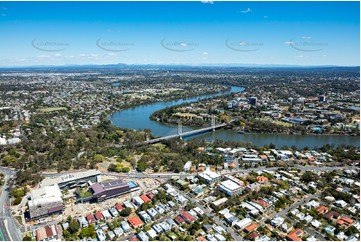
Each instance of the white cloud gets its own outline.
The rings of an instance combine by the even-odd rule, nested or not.
[[[249,8],[246,9],[241,11],[243,13],[248,13],[253,11]]]
[[[305,39],[311,39],[313,37],[309,36],[303,36],[300,38]]]
[[[63,55],[61,54],[58,53],[54,54],[55,57],[59,57]]]
[[[37,58],[50,58],[50,56],[46,55],[41,55],[37,56]]]
[[[214,2],[215,1],[210,1],[204,0],[206,1],[201,1],[201,3],[208,4],[213,4]]]
[[[202,52],[202,55],[208,55],[208,52]]]

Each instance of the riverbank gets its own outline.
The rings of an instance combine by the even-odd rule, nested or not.
[[[320,147],[326,144],[333,144],[337,145],[342,144],[351,145],[359,147],[360,143],[359,137],[354,136],[334,135],[329,135],[325,136],[321,135],[307,135],[285,134],[266,134],[262,133],[240,134],[234,130],[223,129],[187,138],[185,139],[205,139],[206,141],[213,142],[218,139],[226,141],[240,141],[249,142],[255,145],[260,146],[269,145],[270,143],[274,144],[278,147],[281,147],[285,145],[290,146],[294,145],[298,147],[308,146],[312,148],[316,146]],[[167,107],[178,105],[185,102],[197,101],[201,99],[210,98],[222,95],[226,95],[232,93],[243,92],[246,88],[235,86],[231,86],[231,90],[228,92],[209,95],[204,95],[187,99],[181,99],[164,102],[158,102],[150,104],[141,105],[131,108],[118,111],[110,115],[108,118],[115,126],[122,128],[126,128],[138,130],[149,129],[152,131],[153,136],[158,137],[165,136],[177,133],[177,125],[160,123],[149,118],[154,112]],[[182,125],[182,126],[184,132],[196,129],[196,128]]]

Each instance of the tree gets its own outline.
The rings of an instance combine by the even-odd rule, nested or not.
[[[11,155],[7,155],[3,157],[2,162],[5,163],[3,164],[7,166],[16,162],[16,157],[15,157]]]
[[[68,229],[71,234],[73,234],[77,233],[80,227],[79,223],[75,220],[74,220],[70,222],[69,225],[69,229]]]
[[[316,174],[313,173],[309,171],[306,171],[301,177],[302,180],[308,183],[308,182],[315,181],[318,179]]]
[[[145,162],[141,161],[138,163],[137,170],[140,172],[142,172],[146,170],[147,168],[147,164]]]
[[[130,215],[132,211],[131,208],[124,208],[119,214],[121,215],[119,216],[126,217]]]
[[[105,158],[103,155],[99,154],[98,154],[94,156],[94,161],[96,161],[98,163],[103,162]]]
[[[27,235],[21,240],[26,241],[32,241],[32,237]]]

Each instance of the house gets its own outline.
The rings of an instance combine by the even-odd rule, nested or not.
[[[337,220],[337,224],[347,226],[347,227],[353,224],[354,222],[351,218],[344,216],[342,216],[341,219]]]
[[[179,214],[178,216],[176,216],[174,220],[175,220],[175,221],[178,225],[182,225],[185,221]]]
[[[161,222],[160,225],[165,232],[167,232],[171,230],[171,227],[167,222],[163,221],[165,222]]]
[[[319,228],[322,224],[322,223],[315,219],[311,221],[311,225],[315,228]]]
[[[58,240],[58,230],[56,225],[49,225],[51,226],[47,226],[39,228],[35,231],[35,233],[37,241],[45,241],[54,240]]]
[[[140,241],[149,241],[149,238],[144,231],[140,231],[142,232],[138,233],[137,237],[138,237]]]
[[[331,219],[335,219],[335,220],[340,218],[340,214],[332,210],[330,211],[325,214],[324,213],[324,218]]]
[[[330,210],[328,208],[322,205],[321,205],[315,210],[319,213],[324,214],[328,212]]]
[[[106,237],[103,230],[99,229],[97,230],[96,231],[96,235],[99,241],[105,241],[106,239]]]
[[[309,201],[309,202],[305,204],[305,207],[309,209],[319,207],[320,205],[320,203],[314,200],[313,200]]]
[[[292,241],[302,241],[302,238],[301,238],[304,233],[304,231],[298,228],[297,228],[287,235],[287,239],[290,239]]]
[[[152,219],[154,219],[156,215],[157,217],[158,213],[154,208],[151,208],[146,211],[146,212],[150,215]]]
[[[258,183],[263,184],[268,182],[268,178],[264,176],[257,176],[256,178],[258,182]]]
[[[277,217],[273,218],[270,222],[271,225],[275,227],[277,227],[281,225],[284,221],[284,218],[280,217]]]
[[[202,230],[203,228],[204,232],[209,233],[212,231],[212,226],[210,224],[206,223],[202,225]]]
[[[122,228],[118,227],[113,230],[113,231],[116,236],[122,235],[124,232]]]
[[[289,223],[285,222],[286,223],[283,223],[280,227],[282,231],[286,233],[290,233],[293,229],[293,225]]]
[[[327,234],[334,235],[334,230],[335,232],[336,228],[330,225],[328,225],[324,228]]]
[[[338,200],[333,204],[336,206],[342,208],[346,207],[348,205],[347,202],[346,202],[343,200]]]
[[[146,232],[147,236],[150,238],[155,239],[153,238],[157,237],[157,232],[152,228]]]
[[[218,233],[217,232],[214,236],[217,241],[227,241],[227,240],[222,234]]]
[[[168,224],[169,224],[171,228],[176,225],[176,224],[174,220],[170,218],[171,219],[168,219],[166,220]]]
[[[168,201],[167,204],[170,206],[168,207],[174,208],[176,204],[172,201]]]
[[[115,206],[115,209],[119,212],[125,208],[120,204],[118,202]]]
[[[134,229],[135,229],[142,226],[143,224],[143,223],[139,217],[137,216],[131,216],[133,217],[129,217],[128,220],[128,221]]]
[[[153,199],[155,195],[151,192],[147,192],[146,195],[148,198],[152,200]]]
[[[244,230],[249,233],[254,231],[257,230],[258,226],[256,223],[251,223],[251,224],[245,227]]]
[[[115,217],[119,214],[117,210],[113,207],[112,207],[108,209],[112,217]]]
[[[112,231],[110,231],[106,234],[109,236],[110,240],[111,240],[115,237],[115,233]]]
[[[257,182],[250,184],[246,186],[246,190],[249,191],[254,191],[259,192],[260,188],[261,188],[261,184]]]
[[[122,221],[121,224],[121,226],[124,232],[126,233],[130,231],[131,231],[131,227],[130,226],[126,221]]]
[[[145,222],[147,223],[152,221],[150,220],[152,220],[150,215],[144,211],[140,211],[139,214],[140,218]]]
[[[105,220],[109,219],[113,218],[112,217],[108,211],[109,210],[104,210],[101,212]]]
[[[144,202],[143,199],[142,199],[138,196],[136,196],[132,198],[132,202],[137,206],[141,206]]]
[[[62,226],[63,230],[67,230],[69,227],[69,222],[66,222],[62,224]]]
[[[313,217],[310,215],[305,216],[302,220],[303,221],[306,223],[308,223],[312,221]]]
[[[234,226],[236,229],[242,230],[253,222],[252,221],[250,218],[245,218],[241,220],[237,222]]]
[[[269,203],[263,200],[257,199],[259,200],[255,200],[254,202],[260,205],[264,208],[268,208],[270,205]]]
[[[147,195],[143,194],[144,195],[138,196],[146,203],[151,202],[151,200]]]
[[[163,229],[159,223],[157,224],[155,224],[151,227],[157,232],[155,233],[159,234],[163,232]]]
[[[95,218],[93,214],[90,214],[86,216],[86,218],[89,224],[94,223],[95,222]]]
[[[258,242],[260,234],[256,232],[253,232],[249,234],[248,237],[249,240],[256,241],[257,240]]]
[[[94,215],[97,220],[101,220],[104,219],[103,214],[102,216],[102,212],[98,211],[94,214]]]
[[[78,221],[79,223],[81,228],[84,228],[88,226],[88,223],[85,217],[80,217],[79,219],[78,217]]]
[[[181,213],[180,216],[188,223],[192,223],[195,219],[194,217],[189,214],[189,212],[185,211]]]

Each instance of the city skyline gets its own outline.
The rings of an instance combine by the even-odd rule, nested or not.
[[[46,65],[61,65],[112,64],[123,63],[127,64],[190,65],[284,65],[319,66],[327,65],[348,66],[359,66],[360,41],[359,2],[137,2],[3,2],[0,6],[0,25],[2,36],[0,67],[8,67]]]

